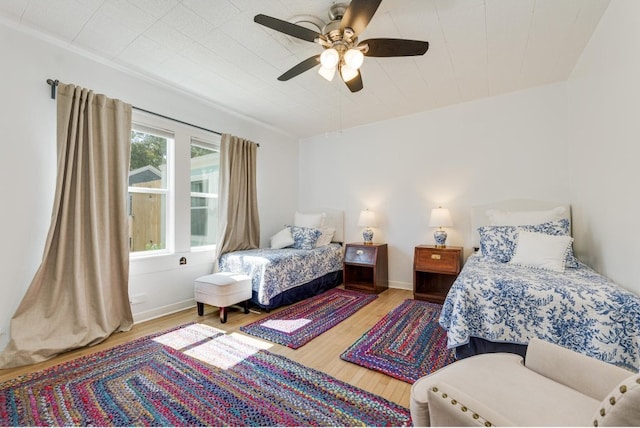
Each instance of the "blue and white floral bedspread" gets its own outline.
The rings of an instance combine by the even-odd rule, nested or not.
[[[509,264],[486,260],[478,255],[473,255],[468,260],[448,294],[441,313],[440,324],[448,333],[448,348],[467,344],[472,336],[495,342],[527,344],[531,337],[537,337],[607,362],[636,371],[640,370],[640,297],[623,289],[582,263],[576,268],[568,268],[562,273],[515,266]]]
[[[309,250],[287,248],[281,249],[254,249],[227,253],[221,256],[219,262],[219,270],[243,273],[252,277],[252,287],[257,293],[259,303],[268,306],[271,298],[287,290],[309,282],[330,273],[342,270],[343,249],[340,244],[332,243],[332,244]]]

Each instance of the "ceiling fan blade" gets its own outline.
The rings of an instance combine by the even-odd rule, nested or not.
[[[309,42],[314,42],[318,39],[323,39],[323,36],[319,33],[304,27],[285,21],[262,14],[259,14],[254,17],[254,22],[283,33]]]
[[[286,81],[314,67],[320,63],[320,55],[315,55],[307,59],[296,65],[278,77],[278,81]]]
[[[359,91],[364,88],[363,87],[363,83],[360,71],[358,69],[358,73],[357,76],[348,81],[345,82],[345,83],[351,92],[354,93]]]
[[[364,30],[377,10],[382,0],[352,0],[345,12],[341,21],[340,26],[341,29],[350,28],[354,31],[356,37]]]
[[[363,55],[371,57],[389,57],[412,56],[417,56],[425,54],[429,47],[429,43],[425,41],[410,40],[404,39],[378,38],[376,39],[369,39],[361,42],[358,46],[368,45],[370,49]]]

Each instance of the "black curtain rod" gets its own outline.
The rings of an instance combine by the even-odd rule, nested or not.
[[[170,120],[189,126],[202,130],[216,134],[221,136],[222,134],[221,132],[212,130],[177,119],[173,118],[167,116],[134,106],[132,106],[133,109],[160,117],[166,119]],[[46,81],[51,87],[51,98],[55,100],[56,94],[56,90],[59,80],[47,79]],[[259,147],[259,144],[256,145]]]

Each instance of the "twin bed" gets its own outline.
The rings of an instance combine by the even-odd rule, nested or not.
[[[472,219],[475,245],[480,249],[469,257],[462,271],[451,288],[443,306],[440,323],[447,332],[449,348],[455,348],[457,357],[462,358],[479,353],[505,351],[524,355],[527,343],[534,336],[634,371],[640,370],[640,297],[621,288],[573,257],[570,234],[570,206],[561,204],[533,201],[507,201],[502,203],[473,208]]]
[[[634,371],[640,370],[640,297],[615,284],[576,259],[572,252],[570,205],[549,202],[526,200],[512,200],[494,204],[474,207],[472,211],[473,246],[480,249],[469,257],[449,292],[442,308],[440,323],[447,332],[448,348],[455,348],[457,357],[462,358],[479,353],[504,351],[518,353],[524,356],[529,339],[536,337]],[[219,261],[219,270],[245,273],[252,277],[253,303],[267,310],[299,301],[326,291],[342,283],[343,237],[343,211],[323,210],[326,215],[322,227],[336,230],[329,241],[308,249],[292,248],[247,250],[224,254]]]
[[[316,213],[306,214],[297,213],[292,226],[295,232],[300,232],[293,241],[284,242],[279,246],[291,244],[282,248],[264,248],[240,251],[223,254],[219,261],[219,270],[243,273],[252,278],[252,302],[259,307],[268,310],[299,301],[324,292],[342,283],[342,272],[344,224],[344,211],[329,209],[315,210],[323,216],[321,222],[317,224],[312,219]],[[332,231],[331,236],[326,235],[326,240],[314,234],[312,228],[322,232]],[[291,226],[286,226],[278,235],[291,232]],[[304,242],[305,234],[311,236],[312,242]]]

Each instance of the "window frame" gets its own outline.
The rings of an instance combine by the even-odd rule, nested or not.
[[[132,130],[140,131],[171,138],[168,142],[167,153],[166,189],[165,225],[166,241],[164,249],[129,252],[130,260],[139,260],[147,258],[160,258],[164,256],[179,254],[187,254],[191,252],[215,251],[216,244],[211,245],[191,247],[191,186],[191,172],[190,161],[192,140],[204,144],[206,148],[220,151],[221,136],[213,132],[206,131],[197,127],[145,112],[134,110],[132,120]],[[152,188],[138,188],[132,193],[164,194],[164,190]],[[127,199],[132,192],[132,187],[128,186]]]
[[[190,150],[194,146],[203,148],[220,153],[220,142],[206,141],[197,137],[191,137],[190,142]],[[191,204],[191,198],[197,198],[214,199],[217,201],[219,196],[218,192],[195,192],[191,190],[192,177],[190,171],[190,184],[189,188],[190,194],[190,219],[191,220],[191,213],[194,208]],[[190,247],[192,251],[207,250],[215,249],[216,243],[195,246],[191,245]],[[191,221],[190,222],[190,232],[192,231],[192,226]],[[194,234],[190,233],[190,240],[193,235]],[[200,208],[207,208],[207,205]]]

